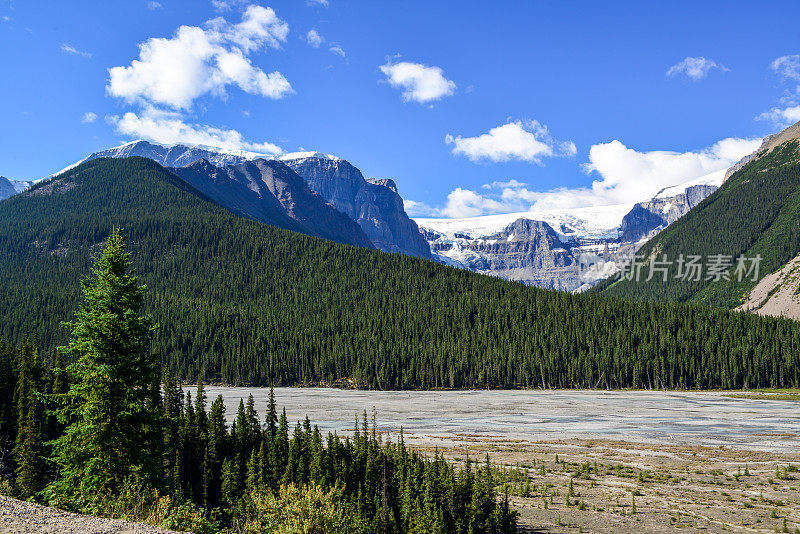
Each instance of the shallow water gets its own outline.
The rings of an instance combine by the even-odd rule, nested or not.
[[[472,434],[533,441],[576,438],[581,439],[608,439],[671,445],[705,445],[782,452],[800,451],[800,403],[789,401],[730,398],[717,393],[598,391],[359,391],[322,388],[275,388],[277,406],[285,408],[291,425],[307,416],[324,431],[345,432],[352,429],[355,416],[366,410],[370,419],[373,405],[377,412],[377,425],[380,430],[396,433],[402,427],[406,433],[420,440],[453,437],[457,434]],[[209,402],[221,394],[225,401],[227,418],[231,422],[235,417],[239,401],[252,393],[262,421],[267,405],[269,388],[208,387],[206,389]]]

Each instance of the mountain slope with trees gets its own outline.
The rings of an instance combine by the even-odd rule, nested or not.
[[[687,305],[575,295],[537,289],[406,256],[353,247],[284,230],[233,215],[154,162],[140,158],[89,161],[0,205],[0,336],[20,340],[26,331],[37,332],[45,357],[52,358],[52,348],[65,341],[61,322],[70,319],[80,294],[79,280],[114,227],[126,228],[135,268],[149,289],[144,306],[159,326],[153,344],[165,364],[182,380],[220,381],[231,384],[343,384],[382,389],[456,387],[652,387],[723,388],[800,386],[800,326],[795,322]]]
[[[648,242],[638,251],[642,259],[640,280],[617,277],[596,288],[604,294],[626,298],[696,302],[724,308],[735,308],[743,303],[756,283],[751,276],[739,276],[736,272],[739,257],[750,259],[760,257],[758,278],[777,271],[800,253],[800,140],[791,139],[761,152],[733,173],[721,187],[694,209]],[[705,272],[699,277],[681,277],[681,267],[676,260],[682,256],[687,259],[691,256],[701,257],[704,266],[714,257],[725,256],[731,263],[720,279]],[[665,275],[659,271],[648,281],[650,265],[665,258],[671,262]],[[744,265],[749,270],[754,262],[750,261]]]

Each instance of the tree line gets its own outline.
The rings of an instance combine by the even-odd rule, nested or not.
[[[401,433],[398,442],[384,441],[364,413],[361,423],[356,419],[353,436],[323,435],[308,419],[291,429],[284,410],[279,416],[272,390],[264,420],[256,412],[252,396],[240,404],[234,423],[228,426],[222,396],[209,405],[201,381],[193,398],[180,387],[169,370],[164,371],[149,342],[155,327],[151,317],[141,313],[146,293],[131,270],[122,234],[115,230],[95,262],[91,277],[83,282],[83,303],[70,324],[69,342],[58,349],[54,362],[45,362],[33,337],[27,336],[19,344],[0,343],[0,491],[76,511],[146,521],[169,528],[211,532],[224,528],[237,532],[401,533],[406,532],[461,533],[515,533],[516,515],[496,493],[496,474],[487,457],[483,466],[468,461],[460,470],[437,455],[429,459],[406,447]]]

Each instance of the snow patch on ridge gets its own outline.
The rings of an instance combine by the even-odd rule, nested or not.
[[[485,237],[499,232],[518,219],[525,219],[544,222],[550,225],[562,241],[568,241],[576,238],[587,239],[616,239],[623,217],[632,209],[633,203],[605,206],[543,210],[455,219],[415,218],[415,222],[422,228],[428,229],[452,238],[457,234],[464,234],[474,238]]]
[[[656,194],[653,198],[667,198],[676,196],[682,194],[690,187],[700,185],[707,185],[719,188],[724,181],[727,169],[721,169],[721,170],[713,172],[690,181],[663,189]]]

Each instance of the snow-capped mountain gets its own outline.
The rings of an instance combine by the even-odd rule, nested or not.
[[[677,186],[668,187],[658,192],[652,199],[636,204],[622,220],[620,231],[621,240],[627,242],[637,242],[648,239],[677,220],[684,215],[721,186],[727,171],[723,169]]]
[[[282,162],[307,182],[309,187],[337,210],[356,222],[372,244],[378,249],[389,252],[397,252],[424,257],[430,257],[430,250],[416,224],[405,213],[402,200],[393,181],[389,180],[367,181],[359,170],[348,162],[336,156],[319,152],[297,152],[278,155],[263,154],[238,150],[230,150],[200,145],[190,146],[181,144],[165,145],[139,140],[94,153],[61,171],[66,171],[83,162],[99,158],[122,158],[136,156],[151,159],[165,167],[176,168],[185,167],[203,159],[212,166],[222,168],[260,159]]]
[[[151,159],[166,167],[182,167],[203,159],[215,166],[220,166],[236,164],[257,159],[285,161],[292,161],[310,158],[333,160],[339,160],[334,156],[318,152],[298,152],[279,155],[266,154],[241,150],[227,149],[203,145],[191,145],[179,144],[167,145],[149,142],[144,140],[137,140],[115,147],[94,153],[56,173],[56,175],[89,160],[106,157],[111,158],[121,158],[137,156]]]
[[[653,198],[633,205],[629,204],[534,211],[458,219],[415,218],[426,238],[436,259],[445,263],[496,276],[543,287],[572,291],[584,290],[615,273],[646,240],[685,214],[719,187],[724,179],[725,169],[703,177],[661,190]]]
[[[11,196],[22,192],[29,188],[34,183],[27,181],[16,181],[0,176],[0,201]]]

